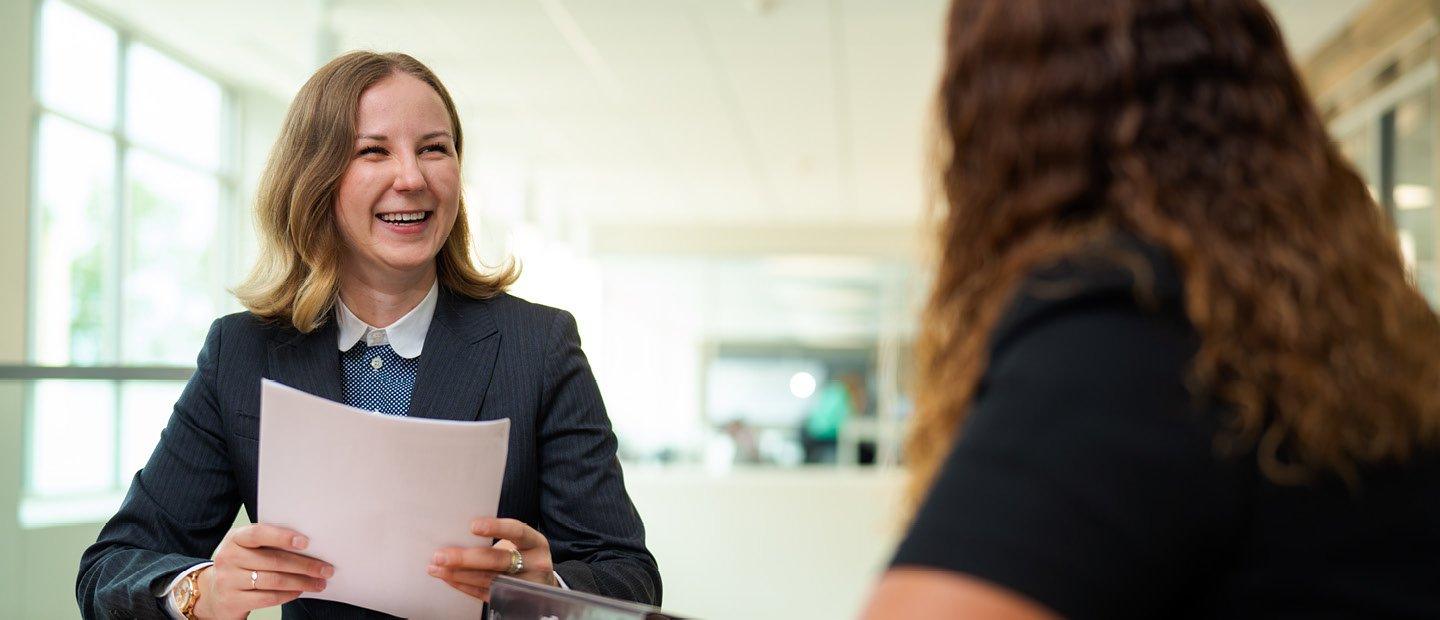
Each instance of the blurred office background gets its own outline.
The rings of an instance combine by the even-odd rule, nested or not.
[[[482,260],[494,265],[513,256],[525,267],[515,294],[575,312],[617,432],[628,481],[663,573],[667,609],[714,618],[833,618],[854,615],[896,539],[901,434],[911,404],[913,335],[926,284],[924,157],[929,97],[938,68],[943,0],[344,0],[216,2],[173,0],[5,0],[0,6],[0,215],[11,225],[0,227],[0,607],[0,618],[76,618],[73,588],[77,560],[151,451],[212,318],[240,308],[226,290],[244,275],[255,253],[249,200],[289,99],[309,73],[338,52],[358,48],[409,52],[434,68],[456,97],[467,137],[466,188]],[[1399,240],[1421,290],[1440,303],[1440,223],[1434,206],[1438,7],[1427,0],[1269,0],[1334,132],[1396,224]]]

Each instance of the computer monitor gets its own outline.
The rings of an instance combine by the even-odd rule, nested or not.
[[[491,584],[488,620],[685,620],[680,617],[667,614],[657,608],[632,602],[608,598],[592,594],[537,584],[505,576],[497,576]]]

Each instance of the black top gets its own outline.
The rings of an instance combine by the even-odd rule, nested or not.
[[[1137,287],[1133,271],[1099,259],[1074,259],[1032,275],[993,333],[990,363],[961,434],[893,561],[896,566],[934,567],[961,572],[995,583],[1074,618],[1363,618],[1440,617],[1440,457],[1431,452],[1402,467],[1368,468],[1354,490],[1331,478],[1304,486],[1279,486],[1259,474],[1254,453],[1223,458],[1214,446],[1223,411],[1198,404],[1184,386],[1184,372],[1199,342],[1182,309],[1180,281],[1172,262],[1156,249],[1125,241],[1154,275],[1153,287]],[[1148,300],[1135,291],[1153,290]]]

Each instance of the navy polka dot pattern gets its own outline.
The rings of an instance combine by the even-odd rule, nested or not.
[[[418,373],[419,357],[407,359],[397,355],[387,343],[368,347],[362,338],[349,350],[341,354],[342,380],[345,402],[351,406],[387,414],[405,416],[411,395]]]

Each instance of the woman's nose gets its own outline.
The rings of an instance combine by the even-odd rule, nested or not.
[[[399,165],[393,187],[398,192],[412,192],[425,189],[426,181],[420,167],[418,157],[411,155],[399,157]]]

